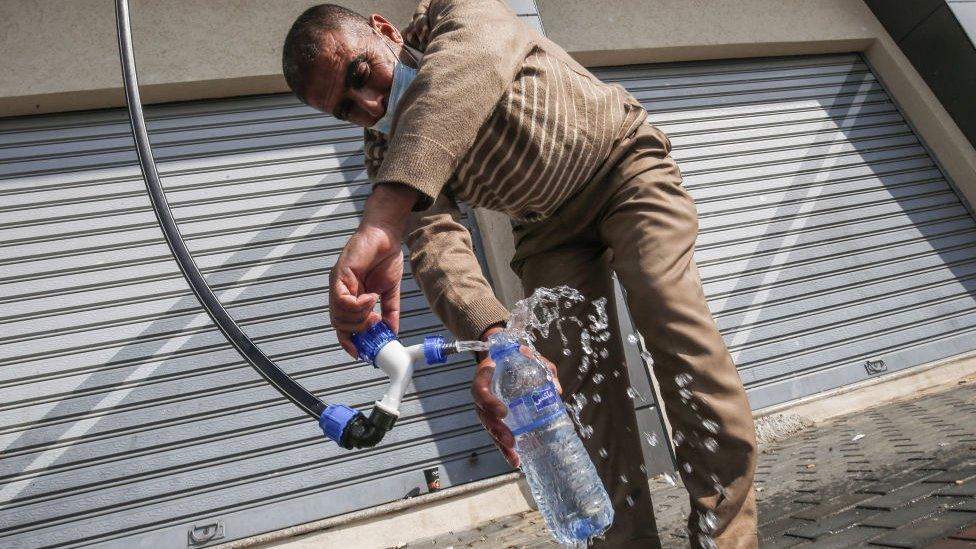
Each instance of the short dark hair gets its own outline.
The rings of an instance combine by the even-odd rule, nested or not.
[[[307,88],[309,81],[308,77],[316,60],[321,53],[321,42],[324,34],[331,31],[342,31],[363,32],[369,25],[369,20],[357,13],[341,6],[333,4],[320,4],[307,9],[295,20],[285,39],[282,54],[282,69],[287,85],[300,100],[307,103]]]

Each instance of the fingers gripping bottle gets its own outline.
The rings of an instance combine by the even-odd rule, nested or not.
[[[520,344],[507,333],[501,332],[489,338],[490,354],[496,365],[492,381],[492,391],[509,407],[505,422],[514,435],[522,469],[548,528],[558,542],[571,545],[584,546],[587,540],[604,532],[612,522],[614,513],[610,500],[593,464],[587,453],[559,396],[548,368],[538,360],[529,358],[520,352]]]

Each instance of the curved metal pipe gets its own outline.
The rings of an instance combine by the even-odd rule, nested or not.
[[[242,330],[216,297],[194,261],[184,241],[170,209],[156,167],[146,127],[139,93],[136,67],[133,51],[127,0],[116,0],[115,4],[120,56],[127,105],[138,157],[151,202],[166,241],[190,287],[215,324],[246,361],[279,392],[311,416],[318,420],[328,405],[291,378],[263,353]]]

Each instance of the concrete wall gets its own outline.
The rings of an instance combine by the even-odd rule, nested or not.
[[[287,91],[280,67],[280,46],[292,22],[304,9],[317,2],[309,0],[130,0],[133,40],[145,103]],[[67,0],[63,1],[3,0],[0,9],[0,115],[14,115],[119,106],[124,105],[117,48],[113,0]],[[416,5],[415,0],[331,0],[362,13],[381,13],[399,25],[406,24]]]

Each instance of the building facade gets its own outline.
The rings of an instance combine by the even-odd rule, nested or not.
[[[172,260],[145,195],[124,108],[111,2],[84,0],[71,4],[18,0],[0,4],[4,68],[0,76],[0,342],[0,544],[16,547],[104,545],[111,546],[196,547],[236,540],[376,508],[426,491],[423,471],[436,467],[446,488],[457,491],[509,472],[472,412],[468,390],[473,364],[465,357],[416,374],[397,428],[376,448],[351,453],[337,448],[244,364],[198,306]],[[651,121],[667,132],[702,220],[697,256],[710,305],[757,411],[956,358],[955,368],[976,351],[976,220],[976,152],[958,125],[866,4],[860,1],[740,0],[734,2],[509,0],[509,7],[605,79],[625,86],[647,107]],[[154,2],[132,1],[134,39],[149,127],[164,183],[187,242],[221,300],[266,353],[322,398],[365,408],[382,395],[384,376],[345,356],[327,324],[328,269],[355,225],[369,186],[362,165],[361,130],[313,112],[288,95],[280,70],[280,43],[291,22],[310,2],[202,1]],[[465,215],[498,297],[510,304],[521,295],[507,264],[513,250],[508,221],[492,211]],[[442,329],[407,272],[402,333],[407,342]],[[631,373],[645,400],[636,402],[642,428],[664,435],[640,358],[631,349]],[[413,1],[343,1],[344,5],[406,23]],[[668,469],[666,445],[645,448],[652,471]]]

